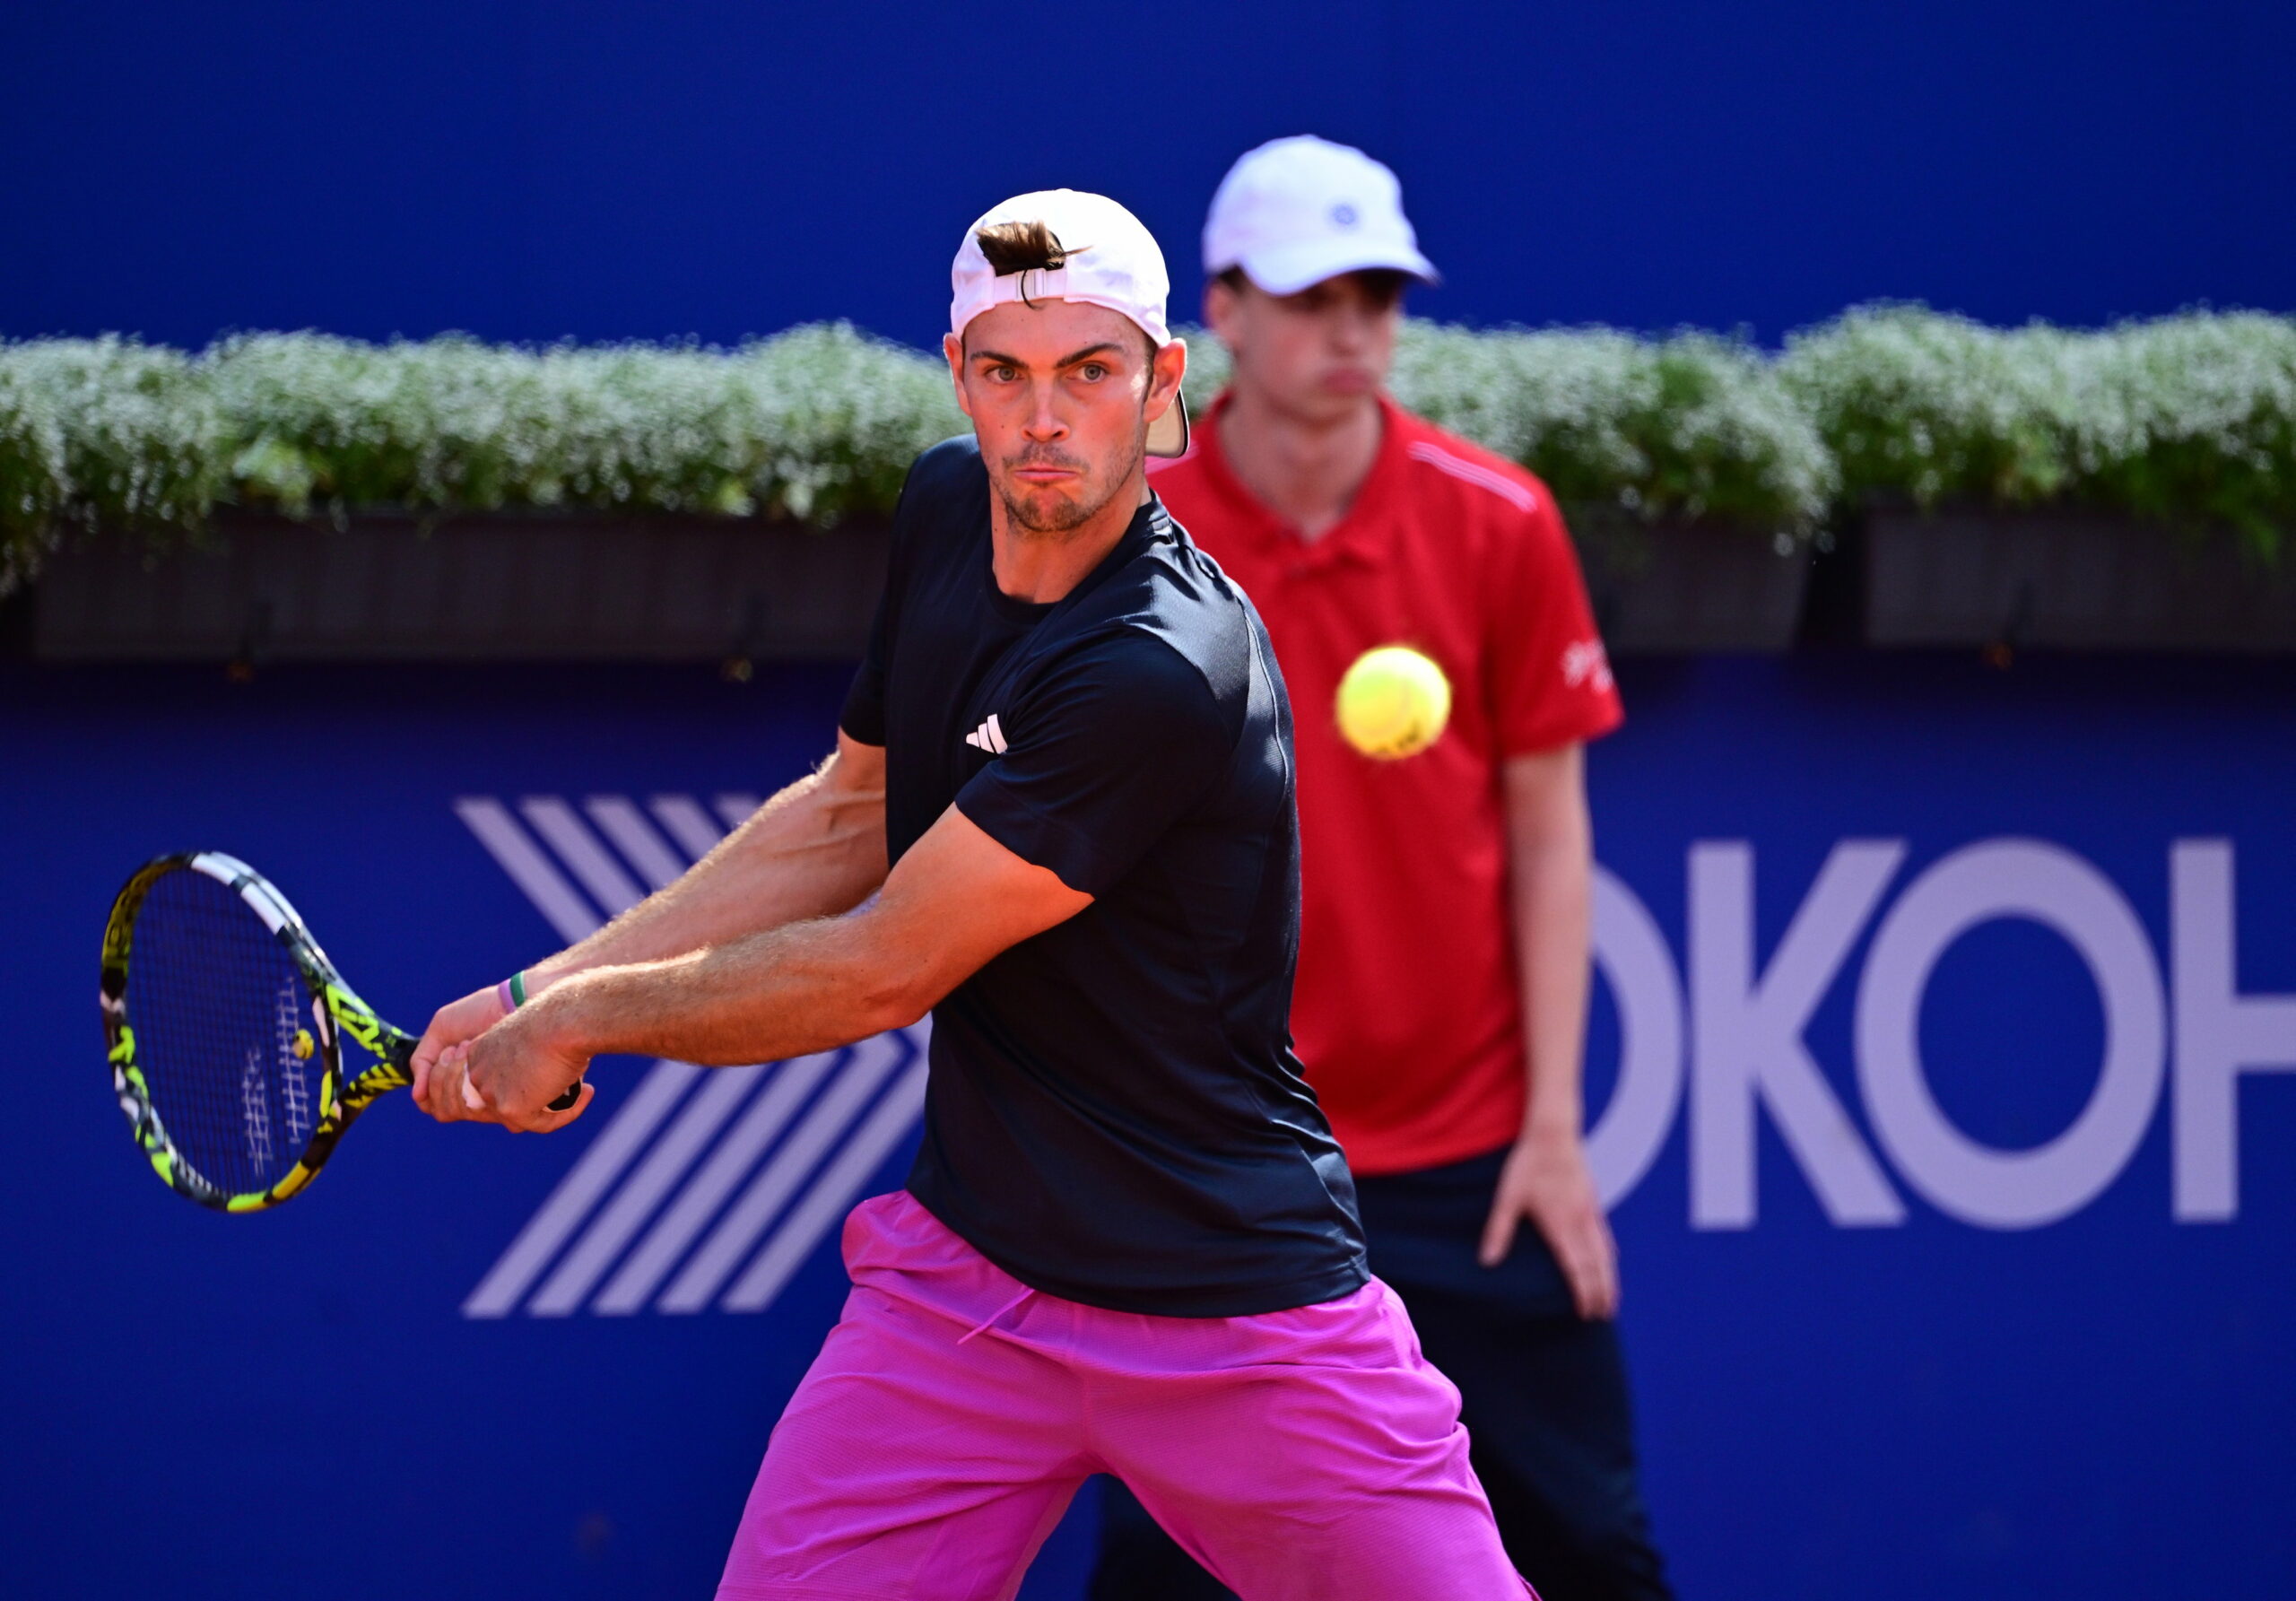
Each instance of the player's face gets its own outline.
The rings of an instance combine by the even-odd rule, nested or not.
[[[1147,335],[1122,313],[1081,302],[1050,300],[996,306],[970,323],[961,342],[952,335],[944,342],[961,408],[972,419],[988,474],[1015,527],[1024,533],[1058,536],[1081,527],[1127,491],[1136,502],[1148,423],[1169,405],[1178,385],[1184,348],[1175,344],[1151,356]]]
[[[1401,319],[1401,295],[1391,274],[1345,274],[1283,297],[1270,294],[1247,281],[1239,288],[1214,280],[1205,290],[1205,318],[1234,358],[1234,381],[1279,409],[1312,421],[1331,421],[1365,404],[1387,382]]]

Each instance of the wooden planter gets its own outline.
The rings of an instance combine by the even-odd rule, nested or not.
[[[1621,655],[1785,651],[1796,641],[1811,570],[1810,550],[1805,543],[1735,526],[1695,523],[1648,525],[1581,516],[1572,521],[1599,627],[1611,651]]]
[[[109,534],[73,542],[48,563],[27,607],[30,655],[45,661],[596,660],[726,662],[851,658],[860,655],[885,569],[889,531],[883,521],[848,522],[834,529],[723,518],[514,512],[455,517],[427,531],[411,516],[362,513],[340,530],[227,510],[203,547],[155,553],[139,538]],[[1781,651],[1793,642],[1808,574],[1808,555],[1798,544],[1781,554],[1769,536],[1713,526],[1584,523],[1578,530],[1597,618],[1615,652]]]
[[[833,529],[726,518],[508,513],[457,517],[426,531],[411,517],[362,514],[340,532],[263,515],[221,514],[211,546],[152,555],[142,540],[109,535],[68,544],[39,579],[30,622],[31,655],[47,661],[527,660],[720,661],[853,658],[860,654],[885,571],[888,531],[883,524],[849,522]]]
[[[1867,513],[1863,532],[1863,640],[1875,647],[2010,647],[2046,648],[2279,652],[2296,650],[2296,562],[2265,563],[2224,533],[2194,538],[2117,517],[2081,512],[1934,512],[1876,510]]]

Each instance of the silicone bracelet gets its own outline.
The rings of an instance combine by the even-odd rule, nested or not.
[[[509,992],[516,1007],[524,1005],[528,1000],[524,970],[520,970],[513,974],[507,982]]]
[[[512,996],[509,981],[506,979],[498,983],[496,994],[499,1005],[506,1016],[516,1009],[516,1002]]]

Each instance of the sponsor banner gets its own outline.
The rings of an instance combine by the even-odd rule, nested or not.
[[[1622,666],[1631,721],[1592,761],[1598,852],[1589,1068],[1590,1154],[1621,1239],[1648,1499],[1683,1593],[1715,1597],[2275,1592],[2296,1552],[2282,1508],[2292,1493],[2296,1066],[2296,673],[2205,663],[1979,664],[1865,657]],[[354,986],[399,1023],[590,930],[677,874],[827,748],[843,674],[796,667],[736,687],[684,670],[513,673],[297,671],[236,687],[203,673],[99,672],[0,675],[1,818],[13,830],[5,947],[20,1106],[0,1127],[10,1334],[0,1532],[28,1593],[243,1597],[257,1585],[317,1583],[343,1597],[706,1594],[774,1417],[837,1311],[837,1225],[857,1198],[898,1183],[917,1138],[927,1026],[792,1062],[709,1071],[674,1061],[599,1063],[590,1115],[548,1139],[431,1126],[400,1101],[371,1113],[306,1196],[261,1217],[213,1217],[167,1193],[140,1163],[106,1089],[94,1003],[95,941],[110,893],[145,856],[200,846],[244,857],[291,894]],[[1091,1532],[1087,1508],[1048,1546],[1026,1596],[1078,1597]]]

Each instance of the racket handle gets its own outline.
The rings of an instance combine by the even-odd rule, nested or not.
[[[578,1079],[558,1097],[547,1104],[547,1109],[557,1111],[570,1109],[578,1101],[585,1080]]]

